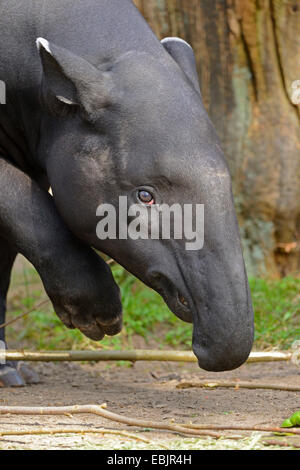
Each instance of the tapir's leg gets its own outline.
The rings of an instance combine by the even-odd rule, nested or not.
[[[0,325],[5,322],[6,304],[6,298],[10,280],[11,271],[16,255],[16,253],[8,243],[2,239],[0,239]],[[23,379],[12,364],[0,364],[0,386],[23,386],[25,384]],[[1,327],[0,332],[1,349],[5,344],[5,329]]]
[[[47,192],[42,189],[29,177],[4,159],[0,158],[0,228],[1,236],[11,243],[16,251],[22,253],[35,267],[40,275],[44,285],[57,313],[69,328],[78,328],[91,339],[98,340],[103,338],[104,334],[112,335],[118,333],[121,328],[122,311],[119,290],[106,263],[89,247],[80,242],[67,228],[58,214],[52,198]]]
[[[16,257],[16,253],[8,243],[4,240],[0,238],[0,325],[5,322],[6,304],[6,298],[9,285],[10,281],[11,270]],[[0,331],[0,341],[5,342],[5,330],[3,327]]]
[[[8,242],[0,238],[0,325],[5,324],[6,304],[6,299],[9,286],[12,267],[17,253]],[[38,376],[35,371],[23,363],[17,362],[9,362],[5,364],[0,364],[0,386],[5,387],[9,386],[16,387],[24,386],[26,382],[28,384],[38,383],[39,381]],[[0,328],[0,334],[1,348],[6,345],[5,338],[5,328]]]

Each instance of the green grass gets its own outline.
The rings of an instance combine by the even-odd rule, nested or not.
[[[121,288],[124,314],[124,327],[122,333],[114,337],[107,337],[100,343],[96,343],[87,339],[77,330],[69,330],[64,327],[53,311],[50,304],[41,310],[32,313],[26,318],[8,328],[8,338],[11,344],[36,349],[85,349],[106,348],[127,349],[135,347],[136,342],[139,337],[138,344],[159,348],[191,349],[192,326],[183,322],[175,317],[168,309],[158,294],[145,286],[127,273],[124,269],[117,265],[113,267],[114,276]],[[250,279],[250,284],[255,314],[255,349],[275,348],[282,349],[289,348],[295,340],[300,340],[300,278],[287,277],[276,281],[257,279]],[[37,274],[33,268],[25,266],[23,270],[13,277],[12,292],[9,303],[10,308],[8,319],[12,318],[41,301],[45,295]]]
[[[255,315],[255,335],[256,345],[261,348],[276,347],[279,349],[289,348],[295,341],[300,339],[300,278],[286,277],[281,280],[276,280],[250,279],[250,285]]]

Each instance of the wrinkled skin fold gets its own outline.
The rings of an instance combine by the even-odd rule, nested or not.
[[[0,79],[6,82],[8,103],[0,106],[0,245],[14,257],[19,252],[34,264],[57,313],[68,328],[80,328],[85,335],[94,340],[118,333],[122,326],[122,310],[119,290],[106,263],[95,253],[96,249],[108,254],[143,282],[160,293],[172,311],[181,319],[193,323],[193,349],[202,368],[217,371],[237,368],[247,359],[253,343],[253,313],[232,195],[230,176],[217,136],[203,105],[192,47],[178,38],[157,39],[130,0],[54,0],[50,2],[11,0],[8,4],[0,0]],[[158,204],[204,204],[204,248],[188,251],[184,239],[134,240],[130,239],[100,240],[96,233],[98,206],[104,203],[113,205],[118,216],[120,196],[127,196],[129,205],[138,203],[137,194],[145,187]],[[4,282],[0,295],[3,305],[1,317],[5,315],[5,301],[12,262],[8,262],[0,270]],[[46,193],[51,185],[53,197]]]

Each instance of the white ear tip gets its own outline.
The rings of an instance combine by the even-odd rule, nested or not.
[[[189,43],[182,39],[177,37],[166,37],[168,38],[164,38],[161,42],[162,42],[162,44],[170,42],[176,43],[175,42],[183,44],[187,46],[191,49],[192,49],[192,47]]]
[[[39,51],[40,51],[42,47],[49,53],[51,54],[51,51],[49,42],[45,39],[41,37],[39,37],[38,39],[37,37],[36,44]]]

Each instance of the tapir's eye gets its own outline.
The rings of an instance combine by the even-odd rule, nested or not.
[[[155,203],[155,201],[153,195],[147,190],[142,189],[138,191],[138,199],[144,204],[151,205]]]

